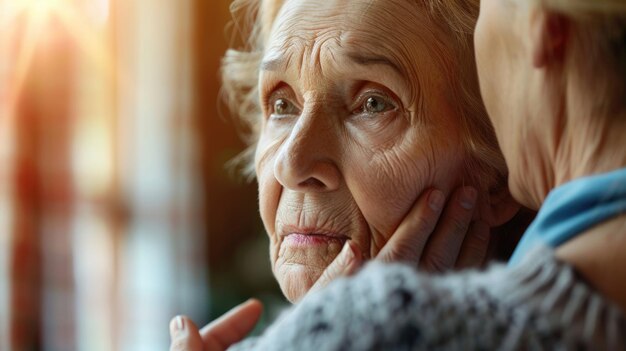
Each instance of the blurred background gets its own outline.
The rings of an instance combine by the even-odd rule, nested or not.
[[[202,325],[251,296],[259,297],[266,303],[265,323],[285,304],[270,271],[267,240],[257,212],[256,184],[245,182],[224,164],[243,150],[234,123],[219,101],[219,60],[234,38],[225,28],[230,19],[229,0],[0,0],[0,350],[167,350],[169,343],[168,322],[175,314],[187,314]]]

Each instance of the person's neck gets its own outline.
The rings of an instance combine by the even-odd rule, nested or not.
[[[626,148],[624,148],[624,139],[626,135],[626,114],[622,116],[615,116],[611,119],[569,119],[576,122],[567,125],[564,131],[561,147],[555,158],[554,171],[555,187],[581,177],[604,173],[626,167]],[[626,314],[626,256],[622,254],[626,248],[626,213],[596,226],[566,243],[557,249],[557,257],[571,264],[595,289],[618,305]],[[615,121],[602,126],[601,121]]]
[[[555,188],[578,178],[605,173],[626,167],[626,149],[624,145],[626,133],[626,111],[619,116],[614,116],[613,123],[601,122],[612,119],[581,118],[585,116],[581,113],[571,118],[561,118],[568,122],[552,126],[553,131],[546,127],[545,135],[541,135],[535,140],[537,145],[530,145],[529,153],[535,154],[524,168],[534,170],[526,176],[525,192],[522,196],[526,206],[535,210],[539,209],[550,192]],[[576,110],[570,106],[568,110]]]
[[[554,158],[553,188],[579,178],[608,172],[626,167],[626,149],[624,145],[626,134],[626,114],[620,118],[625,122],[615,123],[605,126],[598,126],[590,123],[586,125],[573,123],[567,126],[562,137],[562,141]]]
[[[626,133],[626,110],[622,108],[619,112],[605,112],[607,104],[600,98],[596,98],[590,95],[587,87],[581,88],[570,82],[566,88],[567,92],[562,104],[554,105],[562,107],[551,111],[559,111],[555,115],[560,122],[552,126],[557,130],[552,130],[549,139],[553,139],[552,144],[548,144],[549,163],[552,163],[551,171],[545,180],[552,182],[551,189],[578,178],[607,172],[626,167],[626,150],[624,144]]]

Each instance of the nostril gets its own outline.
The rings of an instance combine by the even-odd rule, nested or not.
[[[311,177],[306,180],[300,183],[300,187],[307,187],[316,189],[320,190],[326,188],[326,185],[321,181],[313,177]]]

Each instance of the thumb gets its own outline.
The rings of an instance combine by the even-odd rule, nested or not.
[[[343,276],[348,276],[352,274],[362,265],[363,261],[360,250],[348,240],[344,245],[341,252],[339,254],[324,271],[311,289],[313,291],[321,289],[337,278]]]
[[[257,323],[262,313],[263,307],[260,301],[254,299],[250,299],[231,310],[206,326],[200,331],[205,347],[205,351],[225,350],[234,344],[240,341],[248,335]]]
[[[171,342],[170,351],[203,351],[202,340],[197,327],[190,319],[184,316],[178,316],[170,321],[170,330]]]

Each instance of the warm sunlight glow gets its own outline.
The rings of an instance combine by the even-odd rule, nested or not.
[[[8,3],[6,3],[2,6],[4,11],[1,11],[7,16],[3,20],[11,21],[12,19],[25,13],[30,17],[43,17],[59,8],[67,5],[67,1],[61,0],[12,0]]]
[[[100,30],[109,18],[109,0],[4,0],[0,0],[0,33],[6,38],[19,38],[11,56],[15,58],[14,65],[15,69],[10,78],[11,91],[8,92],[9,110],[19,96],[35,55],[41,53],[42,45],[52,36],[61,34],[72,40],[76,48],[97,65],[102,71],[108,71],[111,65],[109,52],[104,44]]]

